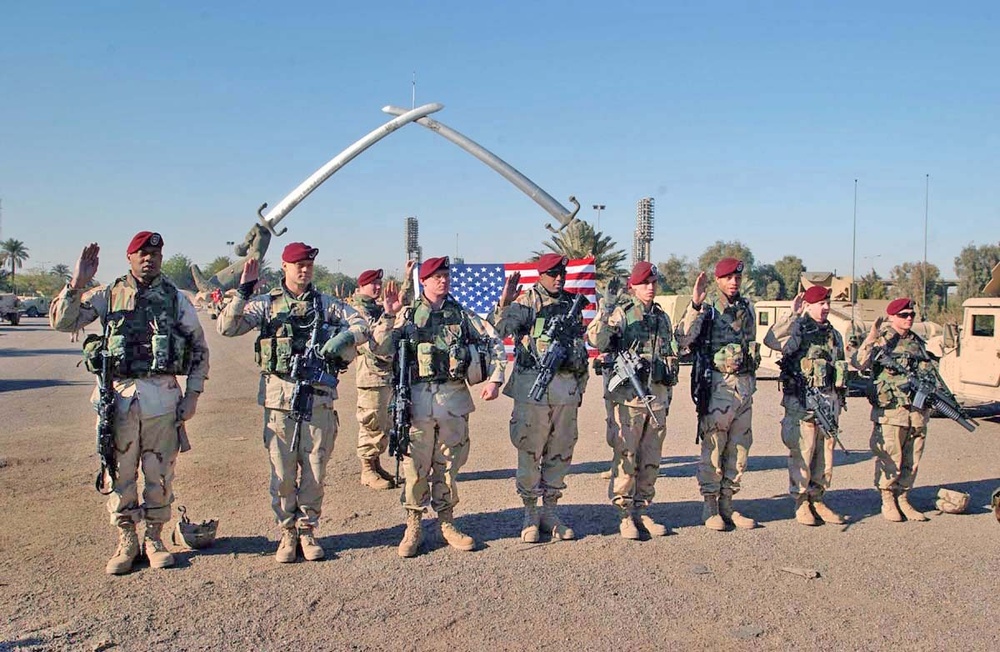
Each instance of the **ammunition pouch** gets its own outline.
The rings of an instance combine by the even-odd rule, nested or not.
[[[737,343],[726,344],[716,351],[712,359],[713,367],[722,374],[754,374],[760,362],[760,350],[758,342],[749,342],[745,345]]]
[[[472,343],[467,346],[468,354],[470,358],[467,368],[465,379],[469,385],[476,385],[483,382],[490,377],[490,359],[483,343]]]
[[[670,356],[665,359],[657,359],[653,361],[651,376],[651,382],[670,387],[676,385],[678,381],[679,367],[678,359],[674,356]]]
[[[94,374],[101,374],[102,354],[104,339],[101,333],[92,333],[85,338],[82,349],[83,359],[83,364],[88,371]]]
[[[267,338],[258,338],[255,347],[255,359],[263,372],[269,374],[286,375],[291,372],[291,363],[293,355],[292,338],[274,336]]]

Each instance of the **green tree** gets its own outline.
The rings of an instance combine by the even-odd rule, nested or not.
[[[314,269],[313,282],[314,286],[324,293],[331,294],[340,298],[345,298],[350,296],[357,288],[357,284],[356,279],[340,272],[331,273],[328,268],[322,265],[315,265]]]
[[[773,266],[776,272],[781,276],[783,283],[783,290],[782,295],[778,298],[784,300],[792,299],[798,292],[802,273],[807,271],[802,259],[793,255],[787,255],[775,262]]]
[[[586,221],[577,219],[542,245],[554,252],[559,253],[569,258],[584,258],[590,256],[594,256],[597,282],[603,284],[615,276],[624,276],[626,272],[622,265],[628,256],[624,250],[617,248],[617,244],[610,237],[598,232]],[[536,258],[544,253],[535,251]]]
[[[219,256],[206,266],[203,271],[204,275],[209,278],[218,272],[233,264],[233,260],[228,256]]]
[[[870,273],[863,275],[857,282],[857,299],[887,299],[887,291],[885,283],[873,268]]]
[[[893,297],[910,297],[917,305],[923,317],[939,312],[943,304],[943,293],[944,287],[939,283],[940,275],[938,268],[930,263],[926,263],[926,286],[927,306],[923,305],[924,289],[924,262],[905,262],[892,268],[889,281],[893,287],[892,293]]]
[[[748,247],[738,240],[727,242],[718,240],[701,254],[698,259],[697,268],[694,272],[695,278],[699,272],[705,272],[710,281],[714,279],[714,269],[717,262],[724,258],[731,257],[743,261],[744,265],[743,280],[744,286],[740,291],[751,296],[755,291],[753,286],[754,282],[753,276],[754,258],[752,253]],[[713,283],[709,282],[709,294],[715,293],[717,286]],[[695,279],[691,278],[692,288]]]
[[[680,257],[672,254],[667,261],[656,264],[659,274],[659,290],[665,294],[677,294],[690,293],[692,286],[690,280],[692,272],[696,267],[685,257]]]
[[[751,273],[752,286],[745,288],[748,295],[757,297],[764,300],[778,300],[784,298],[786,292],[784,279],[774,265],[767,264],[754,267]]]
[[[50,269],[50,274],[55,276],[67,282],[72,278],[72,270],[66,264],[57,264]]]
[[[18,293],[25,295],[41,295],[47,297],[54,297],[66,283],[66,279],[54,274],[47,272],[42,269],[31,269],[33,270],[23,271],[18,277]]]
[[[185,290],[196,291],[196,287],[190,269],[192,262],[187,256],[177,253],[162,263],[161,273],[172,281],[179,288]]]
[[[0,249],[3,253],[5,262],[9,264],[10,270],[10,284],[12,291],[16,293],[15,274],[15,269],[23,267],[24,262],[31,257],[27,254],[29,250],[22,241],[11,238],[0,243]]]
[[[977,247],[973,243],[964,247],[954,261],[955,270],[958,277],[957,297],[959,306],[965,299],[980,295],[984,285],[990,281],[992,269],[1000,262],[1000,243],[995,245],[989,244]]]

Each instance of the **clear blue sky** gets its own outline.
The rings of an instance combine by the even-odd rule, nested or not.
[[[568,206],[567,196],[576,195],[593,221],[593,203],[606,204],[600,226],[629,252],[637,200],[656,197],[654,261],[676,254],[695,258],[716,239],[742,239],[762,263],[797,253],[811,270],[850,272],[854,179],[858,179],[858,271],[922,259],[925,175],[930,174],[930,260],[952,277],[954,258],[965,244],[997,242],[1000,219],[1000,2],[986,2],[403,2],[59,2],[6,0],[0,39],[0,184],[4,238],[15,237],[29,246],[32,263],[72,263],[86,241],[102,244],[102,281],[125,271],[124,248],[132,233],[147,228],[163,232],[167,255],[181,251],[200,264],[228,252],[225,241],[242,239],[262,201],[273,204],[334,155],[388,118],[379,109],[387,103],[410,107],[411,74],[417,72],[417,103],[442,102],[446,108],[434,116],[490,148]],[[302,240],[321,247],[320,262],[353,275],[368,267],[398,268],[403,258],[403,217],[418,215],[425,256],[457,253],[472,263],[524,259],[548,237],[549,215],[497,174],[428,130],[412,125],[388,137],[336,174],[286,218],[287,235],[272,242],[271,261],[289,241]]]

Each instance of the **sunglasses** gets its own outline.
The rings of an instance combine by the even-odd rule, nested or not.
[[[897,317],[904,319],[914,318],[915,316],[915,312],[913,311],[904,311],[897,313]]]
[[[558,267],[544,272],[542,273],[552,278],[556,278],[561,276],[564,277],[566,276],[566,269]]]

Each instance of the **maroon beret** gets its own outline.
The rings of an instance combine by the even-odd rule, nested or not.
[[[440,269],[449,269],[449,260],[447,256],[443,257],[439,257],[429,258],[422,263],[419,269],[419,280],[423,281],[431,276]]]
[[[295,263],[310,260],[314,260],[319,252],[318,248],[311,247],[302,242],[295,242],[287,245],[282,252],[282,261],[288,263]]]
[[[886,309],[886,314],[891,316],[897,314],[905,309],[911,308],[915,307],[913,301],[909,298],[903,297],[905,298],[899,298],[894,300],[889,303]]]
[[[634,267],[628,279],[628,284],[632,286],[648,282],[650,278],[655,280],[657,272],[655,266],[646,261],[639,261]]]
[[[132,238],[127,248],[127,255],[130,255],[145,247],[162,248],[163,244],[162,236],[158,233],[149,231],[141,231]]]
[[[827,300],[831,293],[831,289],[816,285],[813,285],[805,291],[803,298],[806,303],[810,303],[812,304],[821,302]]]
[[[742,274],[744,270],[744,263],[741,261],[734,258],[723,258],[715,265],[715,278],[721,278],[736,273]]]
[[[568,258],[558,253],[547,253],[540,257],[537,262],[537,269],[540,274],[553,269],[559,266],[566,267],[568,263]]]
[[[359,286],[362,286],[373,283],[382,279],[383,277],[383,269],[374,269],[372,270],[364,270],[359,276],[357,280]]]

